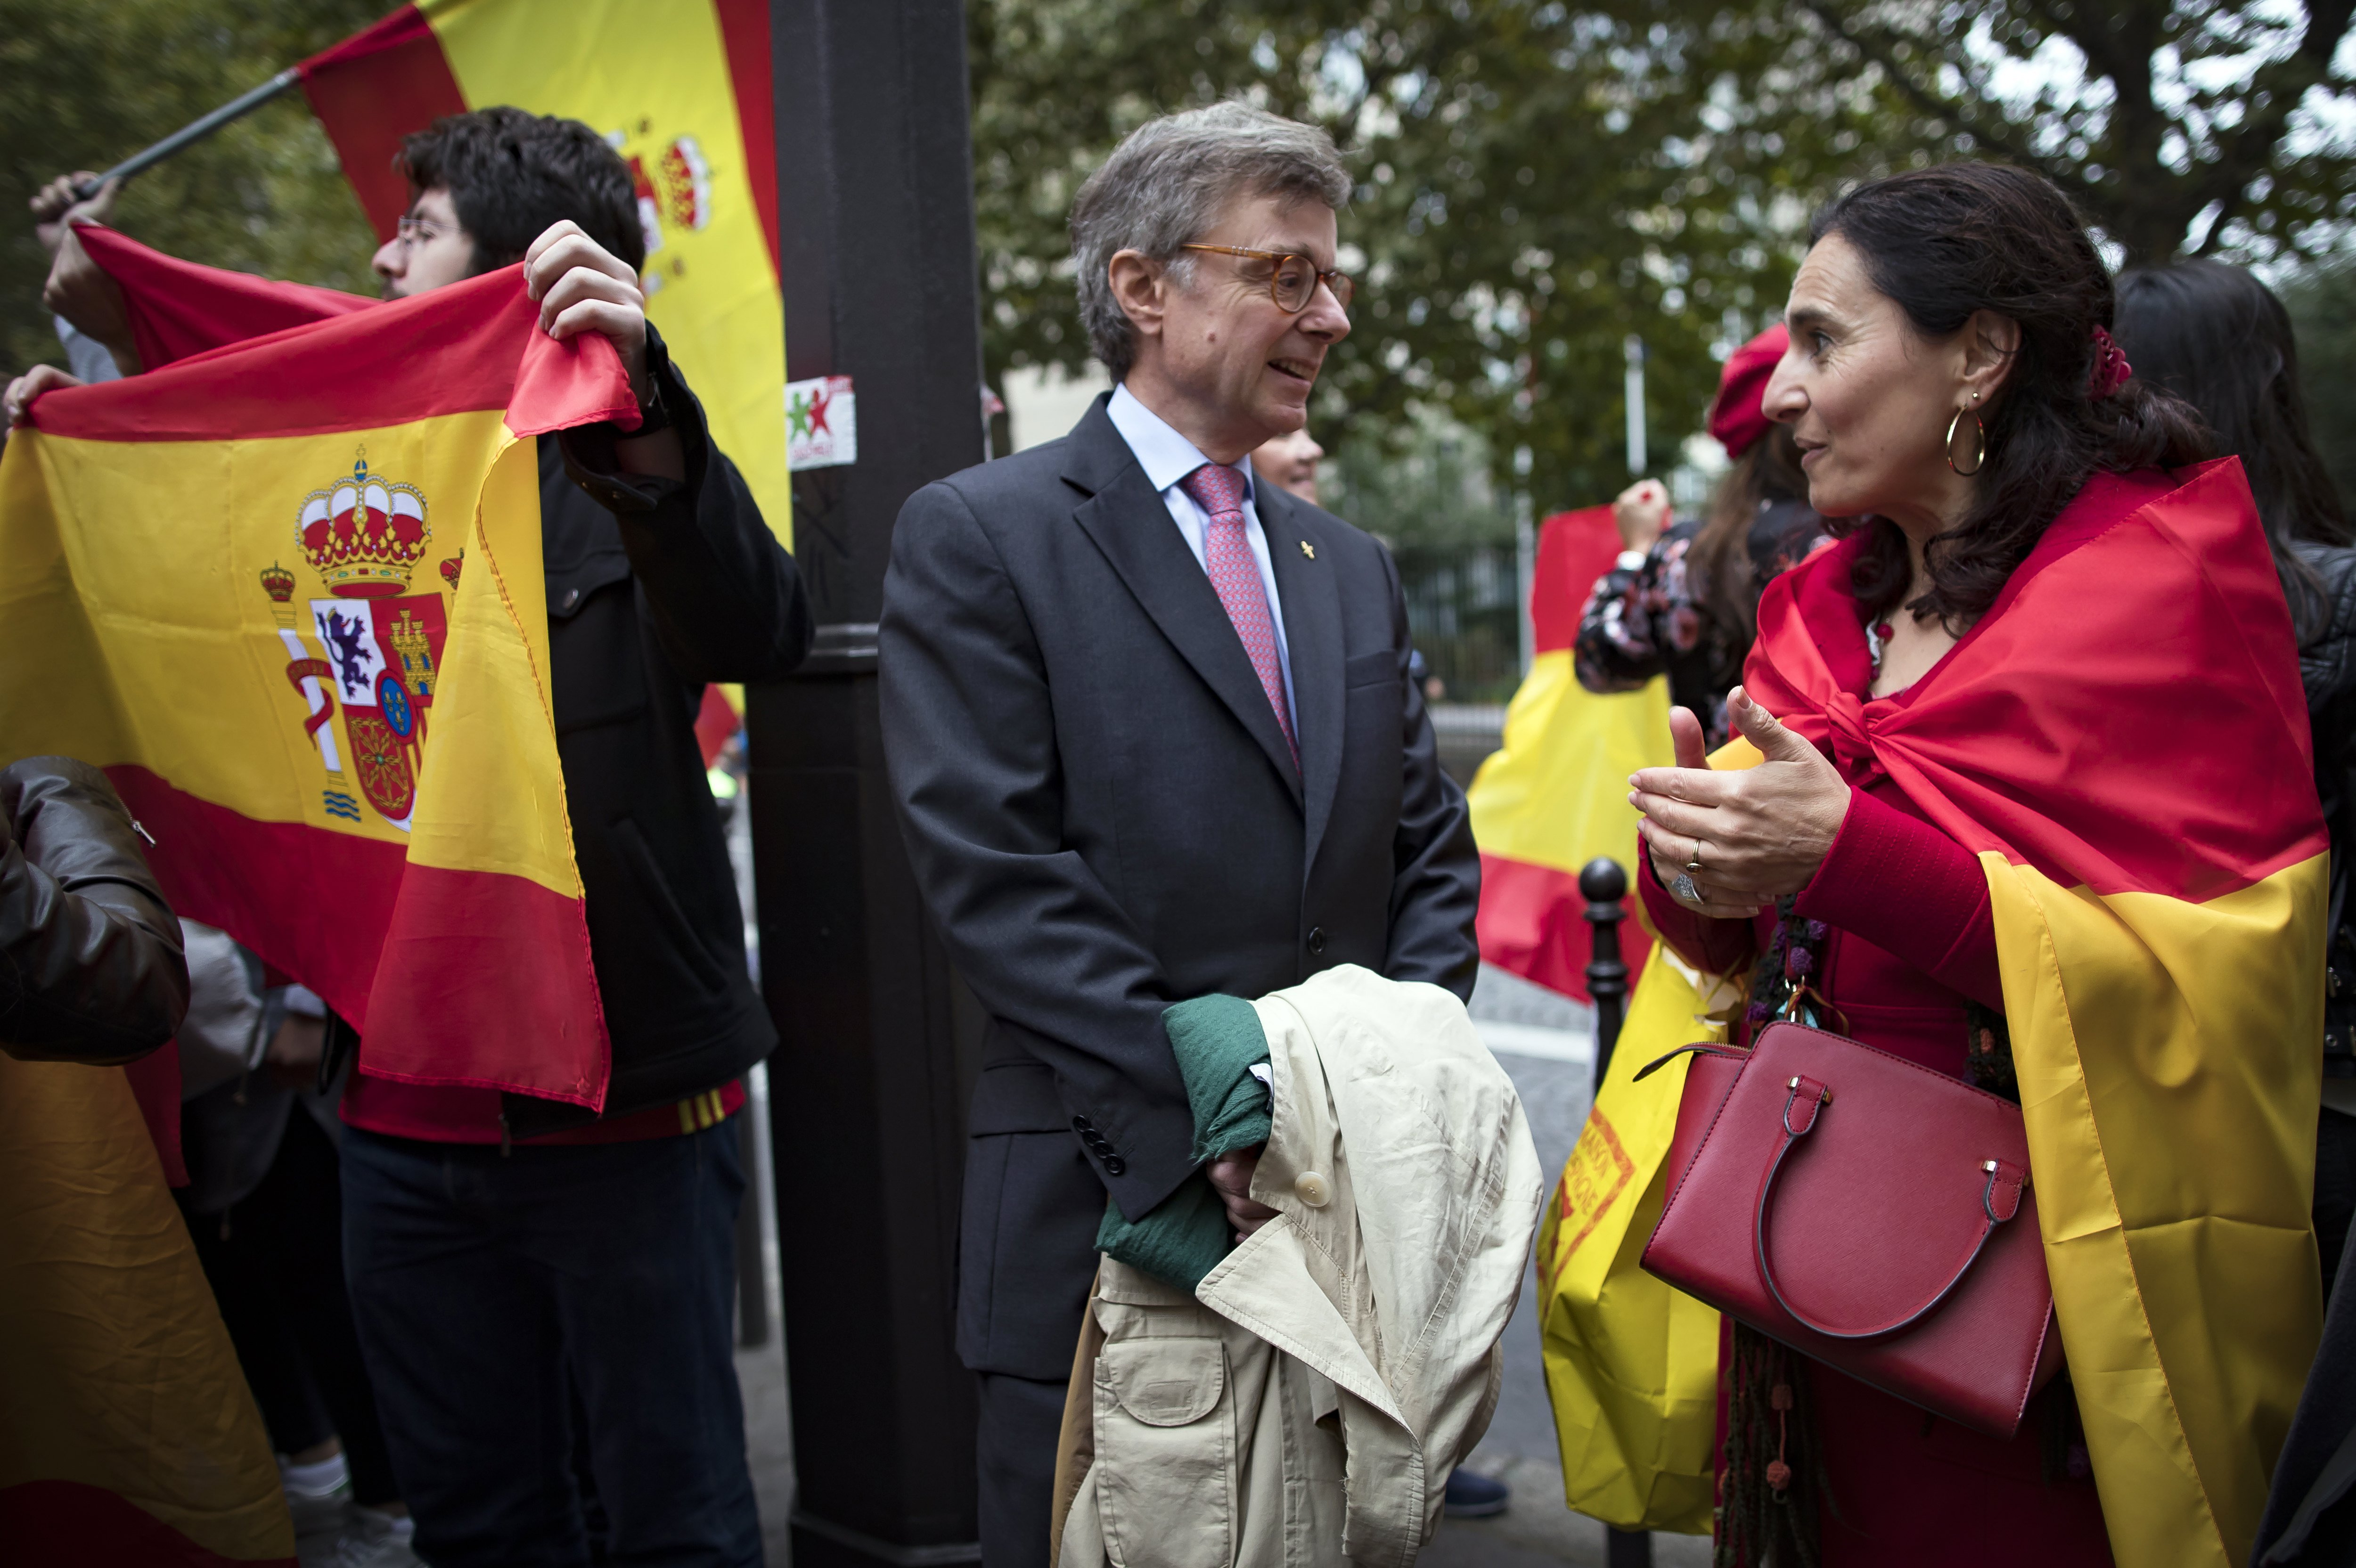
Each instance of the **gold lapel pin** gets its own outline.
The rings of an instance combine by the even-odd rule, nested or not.
[[[1304,557],[1313,560],[1315,557],[1313,549],[1307,540],[1301,540],[1299,545]]]

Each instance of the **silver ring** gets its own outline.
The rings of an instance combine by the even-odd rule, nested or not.
[[[1703,901],[1697,886],[1689,874],[1681,872],[1671,880],[1669,890],[1674,897],[1686,904],[1697,905]]]

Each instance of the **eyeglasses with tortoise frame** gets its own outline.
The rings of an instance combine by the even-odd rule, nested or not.
[[[1355,281],[1340,271],[1317,269],[1312,259],[1305,255],[1209,244],[1190,243],[1180,246],[1183,250],[1210,252],[1267,261],[1272,265],[1268,285],[1272,302],[1288,314],[1299,314],[1308,307],[1321,281],[1332,292],[1338,305],[1346,311],[1355,294]]]

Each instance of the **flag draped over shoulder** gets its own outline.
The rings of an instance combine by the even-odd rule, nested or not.
[[[609,419],[634,426],[637,410],[612,345],[600,336],[550,340],[513,267],[466,283],[198,355],[123,381],[44,395],[0,459],[0,744],[6,757],[62,753],[102,765],[155,842],[149,857],[176,910],[229,932],[361,1028],[360,1071],[412,1083],[479,1084],[602,1108],[609,1066],[550,704],[535,433]]]
[[[502,105],[581,121],[606,137],[630,168],[648,248],[642,278],[649,314],[700,396],[715,443],[734,460],[773,529],[789,545],[790,495],[786,461],[784,327],[777,264],[776,171],[767,0],[677,0],[657,6],[620,0],[420,0],[299,66],[305,91],[372,224],[389,240],[411,197],[391,164],[402,138],[443,115]]]
[[[1502,748],[1484,762],[1466,794],[1483,871],[1477,930],[1482,959],[1551,989],[1584,999],[1591,944],[1576,877],[1589,859],[1606,855],[1627,868],[1639,818],[1627,801],[1627,776],[1641,768],[1672,762],[1665,679],[1658,677],[1637,692],[1597,696],[1581,688],[1572,668],[1572,646],[1585,601],[1621,548],[1609,506],[1549,517],[1540,535],[1532,595],[1536,658],[1506,711]],[[1651,938],[1633,925],[1622,930],[1622,954],[1633,978],[1643,968]]]
[[[2240,464],[2230,458],[2168,475],[2095,475],[2049,530],[1990,608],[1928,677],[1892,699],[1860,703],[1868,660],[1847,573],[1861,538],[1823,552],[1767,587],[1746,678],[1751,695],[1860,778],[1886,772],[1934,824],[1977,855],[1990,887],[2001,976],[2061,1334],[2115,1555],[2124,1568],[2238,1564],[2248,1556],[2278,1452],[2319,1336],[2321,1309],[2308,1209],[2319,1091],[2328,843],[2312,784],[2309,734],[2290,623]]]

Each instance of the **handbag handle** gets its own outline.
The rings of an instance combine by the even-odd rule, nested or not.
[[[1754,1221],[1754,1244],[1759,1273],[1775,1304],[1795,1322],[1826,1338],[1843,1340],[1868,1339],[1890,1335],[1916,1324],[1941,1305],[1965,1277],[1998,1226],[2018,1216],[2022,1192],[2029,1184],[2028,1172],[1997,1158],[1981,1162],[1987,1179],[1983,1195],[1984,1225],[1968,1255],[1948,1281],[1922,1306],[1893,1322],[1868,1329],[1844,1330],[1818,1322],[1792,1305],[1781,1289],[1770,1260],[1770,1211],[1777,1179],[1789,1152],[1813,1130],[1821,1109],[1833,1101],[1828,1087],[1802,1074],[1790,1080],[1783,1118],[1784,1136],[1762,1179]]]

